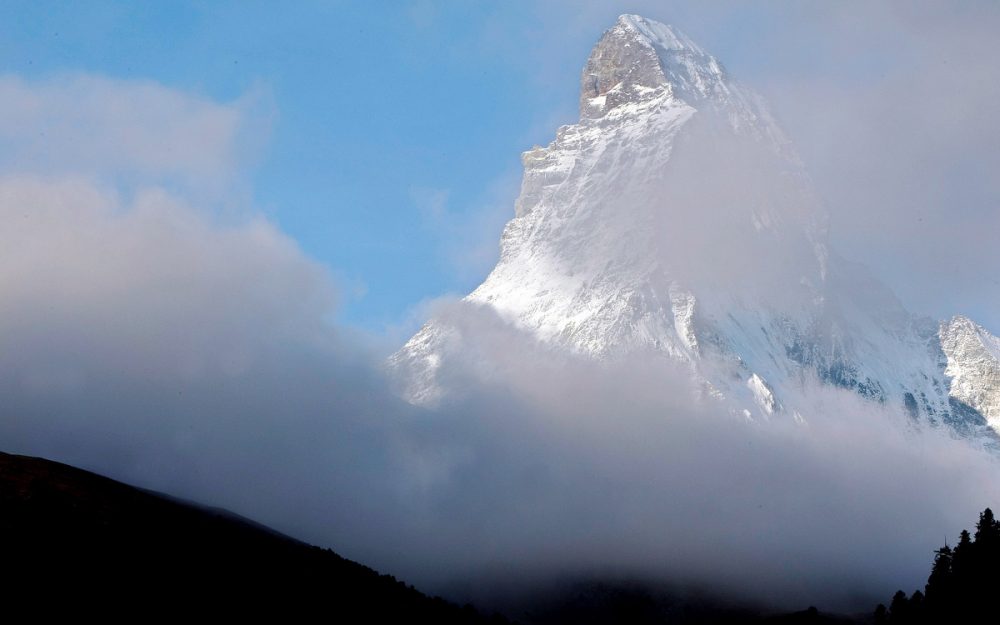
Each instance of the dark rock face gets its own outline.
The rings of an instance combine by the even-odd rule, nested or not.
[[[635,36],[635,32],[620,22],[605,34],[593,50],[582,73],[580,103],[581,117],[591,116],[598,117],[598,112],[612,108],[619,104],[618,100],[626,100],[635,87],[654,89],[668,84],[654,48]],[[603,107],[595,107],[591,100],[604,95],[609,98]],[[607,96],[614,88],[617,93]]]

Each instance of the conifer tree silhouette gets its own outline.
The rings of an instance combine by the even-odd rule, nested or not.
[[[974,535],[963,529],[955,547],[944,546],[936,550],[932,568],[923,592],[916,591],[909,599],[901,589],[893,597],[888,609],[880,603],[873,614],[875,623],[934,625],[938,624],[959,625],[994,622],[996,609],[992,594],[1000,585],[1000,524],[989,507],[980,514]]]

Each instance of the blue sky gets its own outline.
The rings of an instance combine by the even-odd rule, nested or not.
[[[520,177],[519,153],[533,144],[547,144],[558,125],[575,121],[578,75],[591,45],[620,12],[634,11],[677,24],[721,59],[735,74],[765,93],[787,126],[832,204],[848,206],[833,218],[836,239],[899,288],[908,304],[938,315],[926,285],[907,289],[904,279],[926,237],[934,237],[945,217],[907,234],[890,256],[865,255],[899,216],[890,206],[864,231],[846,225],[871,216],[871,208],[843,188],[844,175],[861,179],[879,162],[896,161],[906,145],[851,169],[843,103],[863,97],[881,97],[872,110],[887,109],[902,101],[925,58],[938,58],[956,35],[972,41],[973,53],[984,54],[968,23],[992,24],[996,14],[985,5],[939,6],[849,3],[835,8],[800,3],[532,2],[396,2],[259,3],[255,2],[170,3],[7,3],[0,11],[2,73],[36,83],[81,74],[157,84],[202,99],[239,108],[244,119],[237,151],[238,171],[210,204],[227,206],[235,196],[244,209],[263,214],[334,275],[340,292],[337,317],[344,323],[378,333],[394,327],[411,330],[423,301],[472,289],[493,265],[501,226],[512,213]],[[993,93],[975,91],[969,100],[969,123],[945,129],[929,145],[919,161],[970,147],[961,134],[982,124],[979,115]],[[948,183],[968,196],[965,226],[976,224],[997,193],[960,162]],[[900,210],[914,203],[900,190],[914,186],[902,164],[881,178],[887,187],[874,190]],[[980,277],[956,276],[965,266],[995,260],[990,255],[961,260],[944,279],[968,282],[965,293],[975,294]],[[899,136],[912,135],[922,120],[916,115],[896,115]],[[972,313],[992,310],[997,299],[969,296]],[[883,118],[871,118],[857,136],[886,125]],[[992,128],[972,149],[988,149]],[[990,163],[996,154],[977,154],[975,163]]]
[[[532,20],[528,3],[501,13],[484,4],[453,3],[443,10],[400,2],[294,4],[277,11],[272,3],[111,3],[63,4],[24,3],[2,21],[0,40],[6,71],[34,80],[75,71],[123,79],[143,79],[226,103],[246,96],[258,100],[256,111],[265,120],[267,139],[246,172],[254,204],[300,244],[306,253],[331,267],[342,287],[341,319],[371,328],[394,322],[411,306],[426,297],[467,290],[481,277],[485,264],[464,268],[456,243],[445,238],[483,235],[442,225],[440,210],[447,210],[449,221],[469,222],[471,213],[513,203],[520,152],[552,131],[531,131],[534,119],[573,98],[575,78],[570,74],[557,95],[529,84],[531,78],[501,54],[504,44],[483,43],[481,35],[496,18],[513,25]],[[494,249],[502,216],[487,223]]]

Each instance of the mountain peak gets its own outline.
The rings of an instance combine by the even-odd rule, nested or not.
[[[727,100],[731,93],[724,69],[715,58],[708,54],[684,34],[674,27],[636,15],[624,14],[618,18],[616,24],[605,33],[593,49],[583,72],[581,82],[581,117],[599,118],[620,104],[667,95],[691,105],[710,99]]]
[[[623,14],[617,19],[616,25],[628,30],[645,39],[649,44],[657,46],[667,50],[694,50],[703,55],[704,53],[700,48],[682,32],[670,25],[633,14]]]
[[[803,383],[817,381],[857,392],[862,397],[992,442],[1000,426],[1000,339],[960,318],[939,330],[904,311],[885,288],[828,250],[825,212],[800,162],[761,98],[729,77],[714,58],[673,27],[633,15],[623,15],[597,41],[582,72],[581,122],[560,127],[550,144],[523,153],[524,176],[514,215],[502,234],[500,259],[485,281],[464,299],[467,305],[429,322],[389,361],[409,400],[430,405],[462,387],[465,374],[488,379],[507,366],[511,350],[494,348],[495,334],[477,325],[484,310],[544,345],[606,362],[637,354],[658,354],[691,369],[692,392],[724,402],[731,410],[750,419],[794,418],[799,407],[808,408]]]

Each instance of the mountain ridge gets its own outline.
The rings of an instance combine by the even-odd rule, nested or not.
[[[523,153],[524,176],[513,219],[504,228],[499,262],[482,284],[462,300],[467,305],[486,307],[542,343],[598,359],[627,357],[631,353],[652,351],[688,366],[695,387],[724,402],[732,413],[757,421],[784,414],[801,419],[795,397],[811,379],[852,391],[876,403],[898,407],[918,422],[948,426],[962,435],[994,445],[1000,413],[1000,341],[962,316],[942,323],[910,314],[889,290],[862,267],[839,257],[828,245],[826,210],[798,157],[759,96],[733,80],[718,61],[673,27],[625,14],[597,42],[581,74],[581,111],[579,123],[559,128],[553,143]],[[456,324],[433,318],[388,361],[406,399],[431,406],[448,395],[436,373],[465,342]]]

